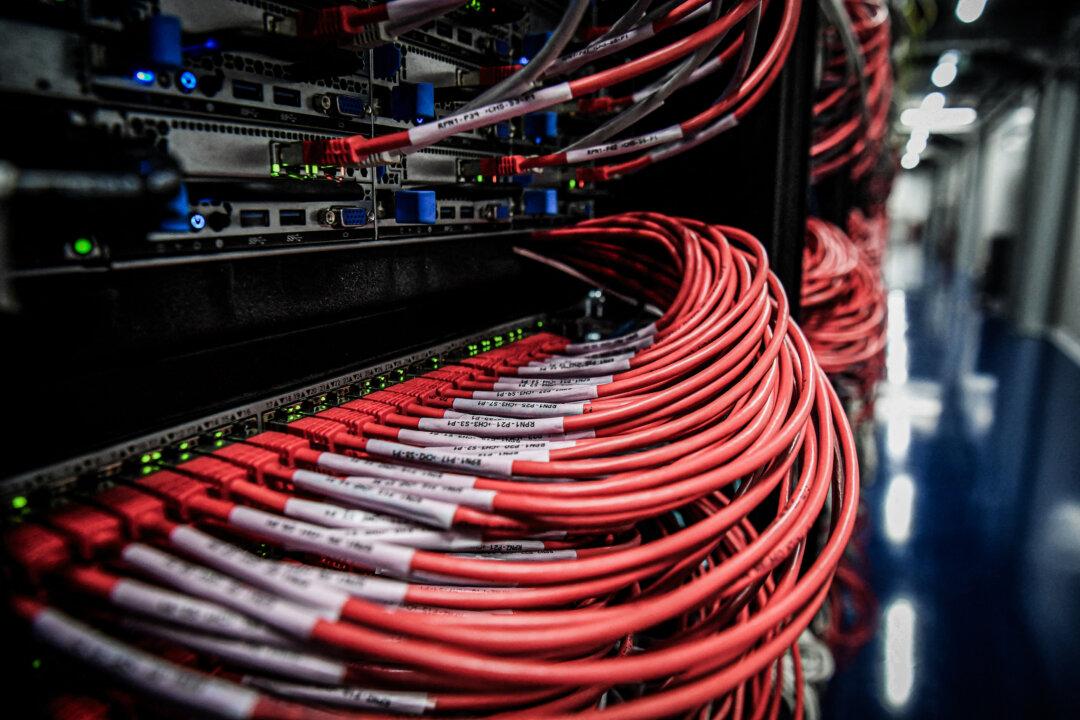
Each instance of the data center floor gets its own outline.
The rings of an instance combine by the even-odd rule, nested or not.
[[[905,248],[890,257],[888,381],[881,387],[864,481],[869,577],[879,604],[875,638],[840,666],[823,705],[825,718],[1080,718],[1080,512],[1080,368],[1050,343],[1017,336],[1007,324],[982,312],[969,285],[921,271],[918,249]]]

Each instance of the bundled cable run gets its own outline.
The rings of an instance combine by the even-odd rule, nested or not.
[[[852,435],[838,396],[804,334],[791,320],[787,299],[758,240],[740,229],[650,213],[632,213],[533,233],[522,252],[657,310],[659,316],[621,335],[584,343],[542,331],[160,470],[124,480],[16,527],[6,538],[7,554],[21,574],[16,608],[41,642],[119,680],[144,705],[168,700],[201,715],[237,718],[374,718],[401,715],[539,718],[778,717],[783,703],[795,719],[805,716],[803,634],[823,605],[857,518],[859,476]],[[813,225],[821,265],[860,275],[858,257],[836,246],[836,229]]]
[[[336,167],[381,165],[460,134],[576,101],[579,113],[618,112],[585,138],[558,151],[536,156],[512,155],[481,160],[481,175],[497,176],[517,175],[553,166],[576,165],[648,150],[627,161],[578,169],[577,181],[601,181],[627,174],[685,152],[734,127],[757,106],[779,76],[792,47],[802,5],[801,0],[780,0],[778,28],[766,51],[756,57],[759,22],[768,4],[759,0],[743,0],[733,3],[690,0],[666,5],[643,17],[647,3],[635,3],[608,31],[558,59],[547,51],[563,47],[580,8],[575,4],[537,57],[458,110],[406,130],[371,137],[361,136],[305,140],[301,152],[305,164]],[[680,123],[613,140],[609,139],[636,124],[660,107],[669,95],[724,71],[728,74],[727,88],[702,111]],[[645,77],[647,86],[631,94],[595,95]],[[649,52],[612,62],[619,54],[655,38],[659,44]],[[520,94],[534,81],[544,79],[553,81],[524,94]]]
[[[884,150],[893,89],[893,78],[890,57],[892,39],[888,7],[883,0],[828,0],[823,3],[830,24],[824,34],[824,68],[813,106],[814,126],[811,150],[811,181],[817,183],[845,168],[853,181],[864,178],[879,160]]]

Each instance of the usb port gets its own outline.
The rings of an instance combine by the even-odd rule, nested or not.
[[[460,210],[460,219],[474,219],[475,215],[475,211],[473,207],[469,206],[462,206]]]
[[[252,101],[263,101],[263,84],[238,80],[233,80],[232,85],[232,93],[234,98]]]
[[[296,107],[301,107],[301,92],[285,87],[273,86],[273,99],[275,104]]]
[[[270,214],[268,210],[241,210],[239,214],[241,227],[269,227],[270,223]]]
[[[289,226],[306,225],[306,218],[304,210],[294,209],[283,209],[279,211],[279,224],[282,226]]]
[[[454,206],[445,205],[440,208],[440,219],[456,219],[457,215],[457,208]]]

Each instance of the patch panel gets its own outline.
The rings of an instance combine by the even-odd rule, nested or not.
[[[202,451],[223,446],[236,438],[245,437],[261,432],[276,422],[287,422],[388,387],[457,359],[475,356],[489,349],[504,346],[545,328],[550,322],[548,316],[536,315],[517,319],[469,336],[421,349],[219,413],[181,424],[86,455],[7,480],[0,488],[0,508],[6,509],[8,517],[22,515],[39,507],[50,507],[54,500],[79,487],[85,491],[116,475],[149,473]]]

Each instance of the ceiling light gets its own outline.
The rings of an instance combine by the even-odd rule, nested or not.
[[[902,124],[909,127],[916,128],[922,127],[932,132],[946,132],[952,130],[959,130],[974,123],[977,118],[977,113],[974,108],[944,108],[936,110],[929,110],[925,108],[910,108],[902,112],[900,118]]]
[[[941,110],[945,105],[945,97],[943,93],[937,92],[932,92],[924,97],[920,104],[920,108],[927,111],[934,111]]]
[[[930,78],[935,87],[943,88],[948,86],[956,79],[958,72],[956,63],[939,63],[932,72]]]
[[[977,20],[983,13],[986,4],[986,0],[960,0],[957,4],[955,12],[957,19],[964,23],[971,23]]]

